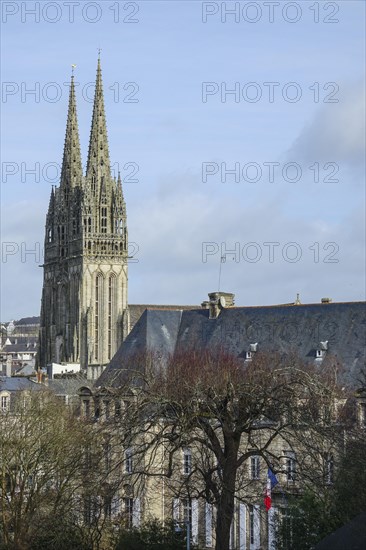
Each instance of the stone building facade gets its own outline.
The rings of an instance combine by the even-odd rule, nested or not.
[[[129,330],[127,299],[127,269],[128,241],[126,211],[120,175],[117,179],[112,176],[109,154],[100,59],[98,59],[94,102],[86,174],[83,174],[79,139],[74,78],[71,78],[68,113],[60,185],[52,190],[46,219],[44,272],[39,343],[39,367],[45,367],[50,363],[72,362],[80,363],[82,369],[105,366],[113,356]]]

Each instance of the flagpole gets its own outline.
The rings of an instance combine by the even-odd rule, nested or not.
[[[218,287],[218,292],[220,291],[221,277],[221,270],[222,262],[223,264],[226,260],[225,254],[224,256],[223,254],[220,258],[219,274]]]

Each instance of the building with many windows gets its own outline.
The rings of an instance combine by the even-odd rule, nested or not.
[[[339,370],[340,381],[346,386],[356,389],[359,375],[365,361],[365,335],[366,319],[365,302],[333,303],[326,301],[315,304],[300,304],[298,300],[291,304],[263,307],[234,307],[234,295],[225,294],[225,302],[219,293],[210,293],[208,302],[203,302],[202,307],[189,310],[163,310],[147,308],[93,388],[80,389],[81,414],[92,421],[109,425],[112,434],[114,422],[118,425],[129,397],[120,393],[131,373],[144,375],[145,370],[169,364],[168,358],[189,350],[213,350],[224,348],[246,366],[255,360],[256,354],[265,353],[267,358],[279,353],[284,356],[290,352],[320,372],[330,360],[344,367]],[[215,506],[204,498],[204,490],[198,490],[203,479],[196,476],[204,467],[202,450],[198,444],[183,445],[179,452],[175,452],[173,464],[169,464],[167,448],[154,452],[153,477],[140,475],[151,459],[147,449],[147,456],[141,457],[141,443],[124,448],[124,474],[129,476],[129,482],[121,484],[114,509],[117,516],[127,514],[132,526],[155,517],[165,520],[172,519],[180,526],[190,524],[192,543],[205,548],[213,548],[215,543]],[[287,433],[286,437],[277,436],[269,448],[279,483],[272,490],[272,507],[267,512],[263,499],[267,481],[268,465],[255,439],[247,442],[243,439],[248,457],[241,470],[242,484],[237,493],[230,538],[230,548],[237,550],[274,549],[277,516],[286,512],[285,494],[301,494],[304,468],[304,456],[308,460],[307,443],[292,442]],[[325,438],[315,442],[318,446],[314,466],[321,486],[331,486],[334,480],[338,452]],[[358,426],[364,426],[365,397],[362,391],[357,397]],[[261,435],[266,441],[266,426],[270,430],[275,429],[270,419],[263,419]],[[324,412],[326,423],[329,415],[335,415],[341,399],[332,410]],[[211,461],[211,466],[220,476],[220,469]],[[169,466],[173,469],[169,479],[165,475]]]

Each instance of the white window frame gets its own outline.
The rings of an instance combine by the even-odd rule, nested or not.
[[[207,502],[205,502],[205,546],[211,548],[213,545],[213,505]]]
[[[259,550],[260,546],[260,509],[259,505],[249,505],[249,541],[250,545],[249,546],[250,550]]]
[[[192,472],[192,456],[191,449],[189,448],[184,448],[183,451],[183,475],[187,476],[191,474]]]
[[[133,472],[133,452],[132,448],[127,448],[125,451],[125,473],[128,474],[132,474]]]
[[[285,468],[286,480],[288,483],[292,483],[295,481],[296,477],[296,454],[293,450],[288,450],[284,452]]]
[[[7,394],[3,395],[1,395],[1,411],[4,413],[8,412],[10,408],[10,396]]]
[[[134,499],[130,497],[125,497],[123,500],[123,509],[126,522],[128,528],[129,528],[133,527],[134,517]]]
[[[135,498],[133,499],[132,514],[132,526],[136,528],[140,528],[141,514],[141,507],[140,498]]]
[[[260,456],[258,455],[252,455],[250,458],[250,478],[253,480],[259,480],[260,478]]]
[[[247,517],[247,507],[245,504],[241,503],[239,505],[239,550],[246,550],[247,534],[247,527],[246,523]]]

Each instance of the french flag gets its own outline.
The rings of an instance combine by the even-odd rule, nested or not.
[[[267,482],[264,500],[265,507],[268,512],[271,507],[272,503],[272,499],[271,494],[273,488],[278,484],[278,480],[273,472],[269,467],[268,469],[267,478]]]

